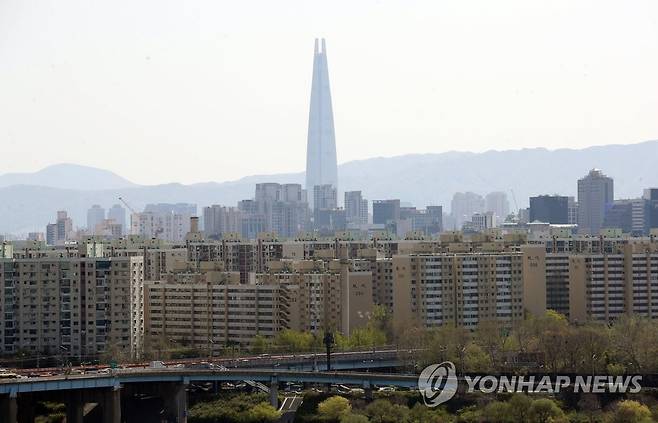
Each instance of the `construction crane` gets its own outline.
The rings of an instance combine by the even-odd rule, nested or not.
[[[123,199],[120,195],[118,198],[120,202],[124,204],[131,212],[133,214],[137,214],[137,212]]]

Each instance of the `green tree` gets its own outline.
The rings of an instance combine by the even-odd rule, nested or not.
[[[658,349],[658,325],[649,319],[631,315],[626,315],[619,318],[612,327],[611,334],[613,351],[615,352],[615,359],[629,368],[639,373],[655,370],[658,366],[658,354],[655,353]]]
[[[512,417],[510,404],[508,403],[498,401],[494,401],[486,405],[483,411],[482,415],[486,422],[491,423],[515,423]]]
[[[530,409],[533,402],[531,398],[527,395],[522,393],[515,393],[508,401],[510,408],[510,416],[514,422],[525,422],[529,421],[530,417]]]
[[[287,329],[280,332],[275,339],[275,344],[284,350],[295,353],[295,352],[310,351],[314,341],[312,333],[292,330],[291,329]]]
[[[246,418],[246,423],[265,423],[274,422],[280,419],[281,413],[269,404],[262,402],[250,408],[244,413]]]
[[[530,422],[535,423],[548,423],[553,421],[556,419],[564,417],[564,413],[554,401],[546,398],[542,398],[533,401],[529,411]]]
[[[351,406],[349,402],[346,398],[339,396],[332,396],[318,404],[318,413],[322,419],[335,422],[338,422],[342,416],[351,412]]]
[[[256,335],[251,342],[251,352],[254,354],[261,354],[266,352],[270,350],[270,345],[267,339],[261,335]]]
[[[354,329],[349,337],[349,345],[352,347],[373,347],[386,344],[386,336],[384,332],[369,323],[366,327]]]
[[[508,332],[505,328],[502,328],[498,322],[494,320],[488,320],[480,323],[475,331],[474,342],[482,348],[489,355],[490,364],[493,369],[497,369],[499,365],[499,360],[501,356],[505,351],[507,342],[509,337]]]
[[[485,351],[478,345],[474,343],[470,343],[466,345],[463,356],[464,364],[464,369],[470,372],[485,372],[493,370],[489,357]]]
[[[431,408],[417,402],[411,409],[408,416],[409,420],[409,423],[448,423],[452,421],[452,417],[442,408]]]
[[[407,423],[409,419],[409,409],[405,406],[391,403],[389,400],[379,399],[372,402],[365,408],[365,412],[372,423]]]
[[[636,401],[630,400],[625,400],[619,402],[612,416],[612,423],[647,423],[651,422],[652,413],[647,406]]]
[[[349,412],[344,414],[340,417],[340,423],[369,423],[368,417],[364,416],[366,415]]]

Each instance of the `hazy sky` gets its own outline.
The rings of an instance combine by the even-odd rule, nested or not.
[[[110,169],[138,183],[222,181],[252,174],[302,171],[304,167],[308,108],[314,36],[326,37],[333,98],[339,163],[361,158],[454,150],[478,151],[541,146],[552,148],[635,142],[658,138],[658,1],[652,0],[386,1],[182,1],[0,0],[0,172],[33,171],[53,163],[72,162]]]

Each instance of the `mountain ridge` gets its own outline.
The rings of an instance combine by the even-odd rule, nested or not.
[[[356,160],[339,165],[339,191],[361,190],[368,200],[398,198],[422,208],[428,205],[442,205],[448,213],[453,192],[473,191],[483,195],[492,191],[503,191],[507,193],[511,208],[515,208],[511,193],[513,189],[519,207],[527,206],[529,196],[543,194],[576,195],[577,179],[583,177],[592,168],[600,168],[615,181],[615,198],[628,198],[641,196],[643,188],[658,186],[656,163],[658,156],[658,140],[631,144],[617,144],[576,149],[549,150],[541,147],[512,150],[489,150],[481,153],[459,152],[417,154]],[[254,197],[254,184],[262,182],[304,183],[304,172],[269,175],[252,175],[225,182],[201,182],[187,185],[178,183],[154,185],[138,185],[118,176],[131,185],[101,189],[82,189],[25,185],[0,186],[0,233],[25,233],[29,231],[44,231],[45,225],[54,219],[56,210],[68,210],[76,226],[85,226],[86,210],[94,203],[107,208],[117,202],[120,195],[136,209],[141,210],[145,204],[157,202],[195,202],[199,208],[212,204],[235,206],[238,200]],[[84,179],[80,174],[70,180]]]
[[[34,172],[23,172],[7,173],[0,176],[0,187],[6,187],[20,185],[40,186],[63,189],[113,189],[129,187],[137,185],[109,170],[83,165],[68,163],[60,163],[51,165]],[[85,173],[83,178],[75,174]]]

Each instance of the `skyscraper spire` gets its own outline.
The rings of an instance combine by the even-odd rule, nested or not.
[[[324,39],[320,40],[316,39],[315,44],[312,83],[309,116],[307,146],[306,177],[306,188],[309,193],[313,192],[314,186],[329,184],[337,189],[337,165],[335,136],[326,51],[326,44]],[[311,193],[308,197],[311,208],[314,207]]]

